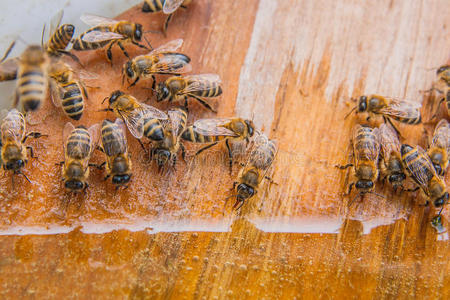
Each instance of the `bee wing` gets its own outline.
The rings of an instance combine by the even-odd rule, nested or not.
[[[144,121],[147,119],[156,119],[165,120],[168,118],[165,113],[152,106],[144,104],[145,103],[140,103],[140,106],[133,110],[129,112],[125,113],[121,113],[126,125],[133,136],[139,139],[142,138],[144,131]]]
[[[91,31],[83,35],[82,39],[83,41],[92,43],[95,42],[100,42],[112,40],[122,39],[125,37],[122,35],[117,33],[111,32]]]
[[[57,83],[54,79],[50,78],[50,83],[51,97],[53,104],[57,107],[61,107],[62,103],[62,101],[61,103],[65,91],[66,90],[59,85]]]
[[[63,145],[64,149],[66,148],[66,144],[69,136],[71,133],[75,128],[73,124],[71,122],[67,122],[64,127],[63,132],[63,141],[64,141]]]
[[[121,21],[119,21],[112,19],[100,16],[89,14],[83,14],[80,18],[84,23],[91,26],[108,25],[114,25]]]
[[[182,45],[183,43],[183,39],[176,39],[171,41],[153,50],[149,53],[146,55],[153,55],[158,53],[167,52],[174,52],[179,49]]]
[[[3,116],[2,120],[1,129],[1,135],[6,138],[14,140],[21,143],[25,135],[25,120],[17,110],[14,108],[10,110],[2,110],[1,115]],[[7,122],[5,125],[4,127],[4,122]],[[7,128],[6,124],[8,124]]]
[[[423,190],[427,194],[429,194],[428,183],[433,176],[437,176],[435,169],[430,159],[425,151],[419,146],[417,146],[418,156],[413,155],[409,157],[407,156],[405,160],[405,165],[411,174],[414,180]],[[415,159],[418,157],[422,157],[424,159]]]
[[[405,118],[418,118],[420,115],[420,110],[421,104],[410,101],[402,100],[394,98],[386,98],[389,104],[385,107],[380,110],[381,113],[390,116]]]
[[[436,126],[432,140],[431,145],[434,146],[445,149],[450,150],[450,125],[447,121],[446,119],[442,119]]]
[[[85,70],[78,70],[76,73],[77,77],[81,78],[82,79],[88,79],[86,80],[94,79],[98,79],[99,77],[99,75],[95,73],[89,72]]]
[[[230,119],[226,118],[217,118],[213,119],[202,119],[195,121],[193,127],[194,131],[202,135],[209,136],[221,136],[219,135],[228,136],[237,136],[234,132],[224,127],[223,126],[229,122],[230,122]]]
[[[378,161],[378,157],[380,149],[379,136],[379,132],[378,128],[371,129],[371,131],[375,137],[375,141],[373,142],[362,143],[362,150],[356,148],[357,144],[362,142],[357,140],[358,132],[364,127],[358,124],[355,127],[353,134],[353,148],[355,161],[355,165],[357,165],[360,158],[364,158],[371,161]]]
[[[184,76],[184,80],[185,79],[189,82],[187,86],[183,89],[182,93],[186,94],[192,92],[205,90],[205,87],[208,87],[213,85],[214,84],[220,85],[221,84],[221,80],[218,74],[201,74],[199,75],[192,75]]]
[[[102,146],[106,154],[111,156],[126,152],[127,151],[127,147],[126,136],[124,129],[125,126],[122,120],[118,118],[114,121],[115,126],[112,131],[107,134],[109,134],[108,138],[110,142],[106,144],[106,145],[102,143]]]
[[[162,57],[159,61],[152,66],[152,72],[157,72],[166,73],[177,74],[191,72],[192,68],[191,64],[186,64],[184,60],[182,60],[179,56],[173,55],[169,55],[171,56],[166,56]],[[180,69],[180,65],[182,66]]]
[[[170,14],[174,12],[174,11],[180,7],[184,0],[166,0],[164,3],[163,8],[163,12],[166,14]]]
[[[19,58],[15,57],[17,58],[11,58],[6,60],[2,63],[0,65],[0,77],[4,77],[9,79],[6,80],[13,80],[16,78],[19,64]]]
[[[268,170],[272,163],[276,155],[277,149],[277,145],[276,141],[268,139],[263,133],[256,138],[251,151],[249,157],[248,163],[262,170]],[[274,148],[276,153],[272,156],[273,150]]]
[[[173,132],[173,136],[176,137],[178,137],[184,130],[186,126],[185,125],[187,124],[181,125],[183,124],[183,120],[180,114],[175,110],[169,110],[168,113],[167,112],[170,121],[170,125]]]
[[[119,127],[122,132],[123,136],[123,138],[126,144],[127,139],[126,138],[126,127],[122,119],[118,118],[117,118],[114,123]]]
[[[50,25],[49,36],[51,37],[56,31],[60,25],[64,14],[64,12],[61,8],[51,19],[50,21]]]
[[[97,146],[99,142],[100,132],[101,127],[99,123],[93,125],[88,128],[88,131],[90,135],[90,151],[89,155],[94,151]]]
[[[399,141],[398,137],[394,129],[389,125],[385,123],[383,123],[379,128],[379,140],[381,147],[382,152],[385,159],[386,160],[388,160],[391,154],[391,153],[395,152],[400,153],[400,149],[401,145]]]

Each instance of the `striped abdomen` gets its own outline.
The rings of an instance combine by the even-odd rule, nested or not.
[[[231,136],[211,135],[204,135],[200,134],[194,130],[193,126],[188,126],[190,127],[187,127],[183,133],[182,132],[181,138],[187,141],[195,143],[210,143],[220,141],[230,137]]]
[[[77,82],[72,81],[67,83],[61,84],[61,86],[65,91],[61,98],[62,103],[62,107],[67,116],[75,120],[79,120],[83,114],[84,106],[84,101],[82,92]]]
[[[47,86],[47,76],[46,72],[39,67],[34,67],[30,68],[24,68],[19,70],[17,83],[16,96],[18,101],[22,106],[25,112],[37,110],[46,96]]]
[[[151,140],[158,141],[163,140],[164,136],[163,128],[161,123],[159,119],[152,118],[148,118],[144,120],[144,136]]]
[[[73,49],[78,51],[93,50],[101,48],[105,46],[111,42],[111,40],[109,40],[98,42],[89,42],[82,40],[83,36],[89,32],[93,31],[110,32],[111,30],[109,26],[97,26],[92,28],[91,28],[76,38],[73,43]]]
[[[379,144],[376,136],[371,127],[358,126],[356,133],[355,131],[354,139],[353,144],[354,142],[355,155],[358,161],[376,160],[378,155],[378,151],[374,151],[374,149],[379,149]]]
[[[16,109],[11,109],[1,123],[1,141],[4,143],[9,140],[14,141],[22,141],[25,135],[26,125],[25,119],[22,113],[21,113]]]
[[[419,112],[419,115],[414,117],[404,117],[392,116],[388,116],[400,122],[412,125],[420,124],[422,120],[421,121],[421,116]]]
[[[75,30],[74,26],[70,24],[64,24],[58,28],[50,38],[47,44],[47,52],[54,54],[58,54],[58,50],[65,50],[72,38]]]
[[[265,170],[269,168],[271,165],[274,159],[276,152],[276,146],[274,142],[270,140],[265,141],[267,142],[262,143],[257,147],[254,149],[250,155],[250,161],[252,165],[261,170]]]
[[[201,97],[216,97],[221,95],[222,93],[222,89],[220,85],[216,82],[209,82],[207,83],[202,83],[203,87],[204,88],[199,88],[199,90],[188,93]]]
[[[165,0],[145,0],[142,9],[143,12],[152,12],[150,13],[162,11]]]
[[[68,157],[75,159],[83,159],[87,158],[90,154],[91,150],[91,138],[89,133],[87,129],[83,126],[77,126],[71,133],[68,138],[66,146],[66,152]]]
[[[406,167],[410,170],[414,170],[416,171],[410,175],[417,183],[416,175],[419,174],[426,177],[420,180],[422,182],[429,182],[433,178],[435,174],[431,168],[433,168],[432,164],[430,160],[425,152],[421,153],[419,152],[417,147],[413,148],[408,145],[402,145],[402,160]]]
[[[175,118],[179,120],[177,132],[181,133],[179,134],[183,133],[187,123],[187,111],[183,108],[178,108],[171,111],[171,114],[175,114],[177,116],[174,116]]]
[[[108,120],[104,120],[102,124],[101,132],[102,140],[102,145],[106,155],[109,156],[114,156],[125,153],[127,149],[126,144],[126,140],[123,132],[121,128],[115,123]]]

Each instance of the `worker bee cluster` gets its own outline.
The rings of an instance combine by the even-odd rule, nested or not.
[[[116,190],[129,187],[133,180],[133,159],[128,147],[127,131],[140,142],[144,152],[155,162],[160,170],[169,170],[175,168],[179,151],[184,161],[186,156],[184,143],[202,144],[196,155],[220,143],[225,144],[228,152],[230,173],[233,167],[232,143],[243,141],[249,146],[247,162],[243,164],[233,188],[236,201],[234,208],[239,209],[244,202],[255,195],[276,155],[276,143],[257,130],[251,120],[235,117],[198,119],[189,125],[189,102],[191,98],[209,111],[217,113],[210,101],[222,95],[223,89],[220,77],[216,74],[187,74],[192,71],[191,58],[180,50],[183,44],[183,39],[174,39],[154,49],[148,41],[142,25],[129,20],[118,20],[87,14],[81,15],[81,20],[91,27],[74,38],[75,26],[68,24],[60,25],[63,16],[62,11],[52,19],[49,39],[44,43],[44,34],[40,45],[29,45],[19,57],[7,59],[16,41],[11,44],[1,61],[0,70],[0,81],[16,80],[14,108],[3,113],[1,124],[1,165],[4,170],[23,175],[28,181],[33,182],[23,172],[29,156],[34,157],[33,148],[24,145],[29,137],[40,138],[46,135],[36,132],[27,132],[27,122],[39,110],[49,93],[56,110],[78,124],[66,123],[62,131],[64,160],[60,162],[63,185],[68,192],[77,193],[85,191],[89,186],[90,166],[105,171],[105,180],[110,179]],[[111,112],[117,119],[113,120],[105,119],[99,124],[85,125],[83,116],[88,103],[88,87],[83,83],[87,79],[98,78],[100,75],[76,70],[70,63],[75,63],[83,67],[79,59],[73,52],[105,49],[107,60],[113,65],[112,48],[116,44],[127,58],[122,67],[122,85],[126,85],[125,78],[130,86],[110,92],[103,102],[108,107],[97,107],[98,113]],[[154,12],[163,11],[168,17],[163,27],[164,34],[174,11],[181,7],[185,8],[191,1],[163,0],[144,1],[142,12]],[[126,91],[130,87],[136,85],[141,79],[151,89],[156,102],[167,101],[172,107],[165,111],[145,103]],[[124,47],[130,44],[144,49],[147,53],[132,58]],[[104,162],[98,165],[91,162],[92,153],[97,150],[104,154]],[[157,82],[158,76],[165,76],[164,80]],[[68,50],[70,43],[73,49]]]

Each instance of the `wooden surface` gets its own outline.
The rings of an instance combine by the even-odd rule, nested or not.
[[[447,62],[450,41],[448,1],[297,1],[216,1],[196,0],[187,10],[176,12],[166,39],[156,33],[147,35],[154,47],[177,37],[186,40],[182,50],[192,58],[194,73],[219,73],[224,83],[224,94],[218,101],[210,101],[218,108],[218,116],[239,116],[253,118],[259,129],[278,141],[280,150],[273,168],[274,185],[264,185],[256,197],[244,205],[239,214],[231,212],[231,202],[223,209],[239,167],[235,164],[233,176],[228,174],[224,147],[194,159],[195,146],[187,145],[190,154],[186,165],[180,160],[175,173],[158,174],[154,165],[146,163],[138,143],[128,136],[135,169],[133,182],[127,190],[115,193],[110,183],[102,182],[102,171],[92,170],[88,193],[74,197],[63,192],[59,168],[53,164],[62,160],[62,129],[67,119],[48,102],[40,114],[46,121],[32,128],[50,134],[49,138],[32,141],[39,159],[30,161],[25,171],[33,183],[17,178],[14,190],[8,174],[1,177],[0,225],[0,295],[4,298],[44,298],[223,299],[398,298],[441,299],[450,297],[449,241],[447,232],[439,234],[428,224],[436,211],[419,205],[425,201],[420,194],[394,194],[388,186],[376,190],[387,198],[369,197],[348,207],[349,198],[341,196],[349,181],[349,173],[334,168],[335,163],[346,163],[349,153],[349,135],[357,118],[342,119],[354,104],[348,99],[373,92],[424,103],[424,119],[429,119],[433,97],[424,97],[420,90],[428,89],[435,78],[435,68]],[[125,60],[120,51],[114,51],[114,68],[107,65],[103,51],[79,54],[89,71],[102,74],[102,79],[87,82],[91,88],[87,112],[79,123],[89,125],[112,115],[100,112],[102,99],[120,86],[120,69]],[[163,16],[143,14],[138,6],[121,15],[143,24],[146,29],[159,29]],[[430,126],[399,126],[408,143],[425,145],[424,129],[432,131]],[[190,120],[214,116],[192,101]],[[129,92],[143,100],[151,96],[142,81]],[[149,103],[164,109],[170,106],[151,99]],[[95,153],[93,161],[102,162],[102,153]],[[443,214],[446,227],[450,213],[447,208]],[[143,53],[129,46],[132,55]]]

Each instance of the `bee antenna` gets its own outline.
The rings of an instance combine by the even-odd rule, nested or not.
[[[348,115],[349,117],[354,110],[355,112],[356,107],[357,106],[353,107],[353,108],[349,113],[348,112],[344,118],[344,120],[348,118]]]
[[[441,214],[444,208],[444,207],[443,205],[439,212],[437,216],[438,217],[440,217]]]
[[[0,63],[4,61],[9,55],[15,45],[16,41],[15,39],[10,45],[6,51],[3,57],[1,58]]]
[[[375,192],[370,192],[368,193],[373,194],[381,198],[387,199],[386,198],[384,195],[379,194]]]
[[[107,97],[105,97],[101,103],[103,104],[109,97],[108,95]]]
[[[147,38],[144,36],[144,39],[148,45],[151,51],[152,49],[153,51],[153,48]]]
[[[46,26],[45,22],[44,24],[41,37],[41,47],[43,47],[44,43],[44,37]]]

